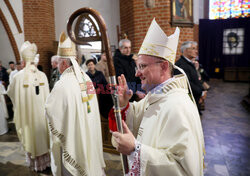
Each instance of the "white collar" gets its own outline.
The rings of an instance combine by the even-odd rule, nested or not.
[[[176,78],[172,77],[168,79],[155,87],[149,91],[149,92],[153,93],[158,91],[161,90],[162,87],[168,83],[172,82],[172,81]]]
[[[182,55],[188,62],[192,63],[192,61],[183,55]]]

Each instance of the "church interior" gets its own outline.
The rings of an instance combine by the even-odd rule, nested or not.
[[[176,61],[182,56],[181,45],[187,41],[193,41],[197,43],[197,56],[195,60],[199,65],[199,73],[201,77],[205,74],[205,80],[202,85],[206,91],[206,96],[200,104],[199,109],[205,144],[204,171],[204,176],[250,176],[250,39],[250,2],[246,0],[104,0],[21,0],[3,0],[0,4],[0,73],[3,67],[14,70],[10,67],[12,63],[17,66],[22,61],[20,49],[25,40],[36,44],[39,57],[37,64],[37,68],[46,74],[48,81],[50,82],[52,66],[51,61],[52,56],[57,55],[58,40],[62,32],[68,33],[68,23],[71,16],[76,10],[85,7],[92,8],[99,12],[106,24],[108,38],[112,57],[120,46],[118,41],[128,38],[131,42],[131,53],[137,56],[151,22],[154,18],[168,36],[174,33],[176,28],[180,28],[180,33],[176,55]],[[0,176],[48,176],[53,175],[50,168],[37,172],[31,170],[27,165],[23,148],[17,134],[13,117],[13,105],[6,92],[8,85],[1,82],[6,82],[1,72],[0,97],[0,106],[6,106],[7,109],[1,108],[0,125]],[[95,20],[85,15],[81,15],[73,22],[72,27],[78,40],[82,42],[81,37],[88,36],[88,40],[76,45],[79,65],[83,68],[88,69],[85,62],[91,59],[98,62],[105,48],[101,34]],[[101,124],[104,160],[106,165],[104,169],[107,176],[114,176],[123,175],[120,155],[112,145],[108,122],[107,114],[112,106],[104,104],[98,104],[105,115],[101,114]],[[4,128],[1,124],[6,123]],[[6,105],[2,105],[5,100]],[[90,22],[93,22],[91,27]]]

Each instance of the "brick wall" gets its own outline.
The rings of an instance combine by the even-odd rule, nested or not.
[[[36,44],[38,48],[38,52],[40,55],[40,59],[39,64],[43,66],[43,71],[48,75],[49,75],[49,71],[51,67],[50,64],[50,58],[54,53],[53,54],[54,46],[53,41],[55,41],[55,33],[54,10],[54,1],[52,0],[23,0],[23,4],[24,26],[24,31],[25,41],[28,40],[28,41],[36,43]]]
[[[134,15],[133,11],[134,7],[133,6],[133,1],[135,0],[120,0],[120,18],[121,32],[121,36],[123,39],[123,34],[126,33],[128,37],[131,41],[134,41],[134,23]]]
[[[155,17],[157,22],[165,32],[168,36],[174,33],[176,27],[171,27],[171,3],[170,5],[171,0],[155,0],[155,8],[146,8],[144,5],[144,0],[120,0],[120,5],[121,27],[121,32],[124,33],[124,32],[128,34],[128,38],[132,41],[132,52],[137,53],[142,43],[152,19]],[[198,34],[194,34],[194,27],[180,27],[180,32],[181,30],[178,47],[178,50],[176,58],[179,58],[180,54],[181,54],[179,49],[181,44],[185,41],[197,39]]]
[[[198,24],[194,24],[193,30],[194,32],[194,37],[193,35],[194,39],[192,39],[198,43],[199,41],[199,25]]]

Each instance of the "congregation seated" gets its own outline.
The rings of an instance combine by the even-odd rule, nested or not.
[[[210,89],[210,85],[208,84],[209,80],[209,77],[207,73],[204,69],[202,65],[200,64],[198,60],[193,61],[194,64],[198,75],[198,77],[204,89],[204,90],[208,90]]]
[[[195,66],[192,61],[194,57],[195,58],[196,58],[198,53],[197,47],[197,43],[192,41],[185,41],[181,46],[181,52],[182,54],[180,58],[176,63],[176,67],[177,66],[183,69],[187,76],[190,84],[193,95],[199,111],[200,115],[202,114],[201,111],[201,103],[205,101],[206,96],[207,92],[203,87],[198,77],[198,75]],[[174,73],[175,75],[181,73],[177,70],[175,70]]]

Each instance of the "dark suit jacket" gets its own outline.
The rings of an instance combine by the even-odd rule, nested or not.
[[[175,65],[183,69],[185,72],[189,80],[190,84],[193,94],[194,97],[197,104],[198,105],[199,100],[202,94],[203,88],[200,81],[199,81],[197,72],[195,68],[194,64],[191,64],[193,63],[187,61],[182,55],[179,60],[175,63]],[[176,75],[181,73],[179,71],[175,69],[174,74]]]
[[[124,75],[128,84],[129,90],[130,88],[133,92],[133,95],[131,99],[129,100],[132,102],[136,99],[136,95],[135,94],[137,90],[142,91],[140,88],[141,88],[140,82],[141,84],[141,82],[139,78],[135,76],[135,69],[136,65],[135,62],[132,57],[133,55],[128,56],[121,54],[121,52],[117,49],[114,56],[114,64],[116,72],[116,75],[117,77],[121,75],[121,74],[125,74]]]

